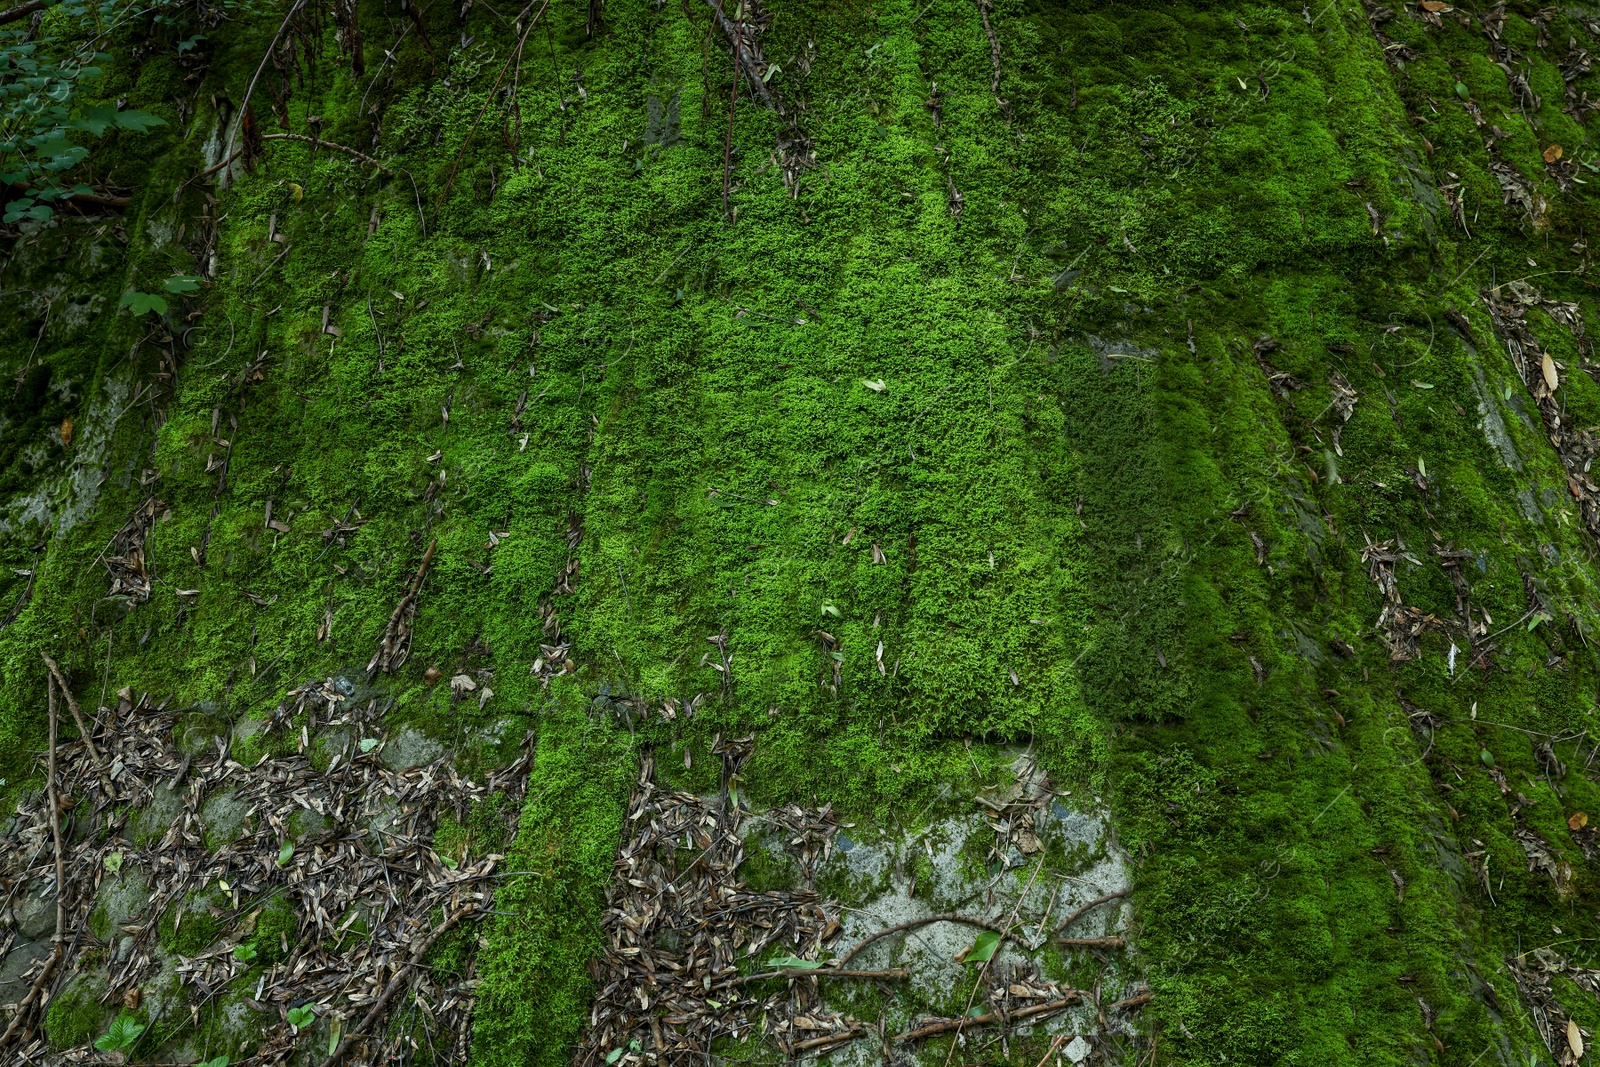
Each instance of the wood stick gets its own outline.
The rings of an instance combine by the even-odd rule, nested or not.
[[[1122,936],[1108,936],[1093,938],[1058,938],[1055,943],[1065,946],[1087,948],[1119,948],[1125,946],[1126,938]]]
[[[1108,1008],[1113,1011],[1122,1010],[1129,1010],[1146,1005],[1153,999],[1153,993],[1147,992],[1115,1002]]]
[[[981,1016],[956,1019],[943,1019],[893,1037],[897,1044],[931,1037],[957,1030],[965,1026],[984,1025],[1001,1021],[999,1013],[992,1012]],[[1068,995],[1060,999],[1012,1011],[1008,1016],[1012,1021],[1057,1013],[1082,1002],[1082,993],[1072,990]]]
[[[272,133],[261,135],[261,141],[288,140],[301,142],[342,152],[378,169],[386,175],[393,177],[394,172],[373,158],[355,149],[327,140],[294,133]],[[234,152],[223,160],[196,175],[196,179],[208,177],[226,167],[243,154],[243,149]]]
[[[49,737],[47,790],[57,878],[56,923],[53,952],[38,976],[0,1039],[0,1048],[7,1046],[24,1022],[31,1016],[33,1007],[64,955],[66,913],[65,908],[66,878],[59,814],[60,808],[56,782],[56,760],[58,729],[55,678],[47,675],[49,719]],[[25,1043],[31,1026],[22,1031]]]
[[[981,918],[955,913],[942,913],[900,923],[869,935],[837,960],[834,966],[841,968],[874,941],[903,931],[938,922],[953,922],[979,927],[997,933],[1027,951],[1028,945],[1024,940],[1001,925]]]
[[[389,1002],[399,990],[412,967],[420,962],[435,942],[461,919],[473,913],[477,909],[470,907],[464,907],[449,915],[440,926],[415,944],[410,959],[397,970],[384,990],[372,1007],[357,1026],[347,1033],[335,1050],[323,1063],[323,1067],[335,1067],[351,1050],[357,1041],[362,1039],[365,1031],[377,1021]]]
[[[46,0],[28,0],[28,2],[18,5],[0,13],[0,24],[10,23],[29,16],[46,8]]]
[[[785,968],[774,971],[738,977],[727,984],[740,985],[761,980],[776,978],[798,979],[803,978],[841,977],[862,979],[903,980],[910,977],[910,969],[900,968],[881,970],[848,970],[835,966],[822,968]]]
[[[810,1039],[796,1044],[791,1049],[791,1053],[799,1053],[858,1038],[865,1035],[865,1028],[856,1027],[850,1030]]]
[[[1054,934],[1058,936],[1086,913],[1099,905],[1128,896],[1131,892],[1131,886],[1121,890],[1103,895],[1082,905],[1064,918],[1054,929]]]
[[[68,686],[60,668],[48,654],[41,652],[43,659],[55,681],[64,696],[82,738],[97,768],[104,772],[104,763],[82,716],[81,711]],[[53,689],[51,693],[52,709],[54,706],[54,694]]]
[[[1035,1067],[1044,1067],[1047,1062],[1068,1039],[1068,1035],[1060,1034],[1054,1038],[1050,1047]]]
[[[957,1036],[947,1053],[944,1067],[949,1067],[957,1044],[961,1043],[962,1029],[970,1013],[977,994],[994,959],[993,952],[983,962],[958,1024]],[[1004,925],[1007,930],[1015,923],[1021,907],[1030,892],[1041,870],[1046,857],[1041,853],[1039,861],[1031,875],[1029,881],[1015,903]]]

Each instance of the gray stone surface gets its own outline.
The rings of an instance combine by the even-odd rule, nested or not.
[[[102,880],[97,896],[97,905],[95,911],[97,934],[113,941],[119,940],[121,935],[120,927],[142,913],[149,905],[150,887],[144,872],[139,869],[125,866],[118,874],[108,876]]]
[[[201,820],[206,829],[209,846],[219,845],[234,840],[242,829],[250,807],[238,798],[230,789],[208,799],[201,807]]]
[[[12,916],[20,938],[30,940],[45,937],[53,933],[55,924],[55,892],[42,894],[30,891],[33,886],[19,892],[12,905]]]
[[[415,728],[407,725],[386,741],[381,750],[381,758],[392,771],[401,772],[431,763],[444,754],[446,748]]]

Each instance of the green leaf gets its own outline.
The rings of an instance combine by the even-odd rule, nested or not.
[[[155,126],[166,125],[166,120],[141,110],[129,110],[116,113],[116,124],[119,128],[143,132]]]
[[[786,969],[803,969],[808,970],[821,968],[827,965],[822,962],[801,959],[792,955],[773,957],[767,961],[767,965],[771,968],[779,970]]]
[[[978,935],[971,949],[965,955],[963,962],[969,963],[978,962],[986,962],[991,960],[1000,943],[1001,937],[996,931],[985,930]]]
[[[286,842],[280,849],[278,854],[277,861],[279,866],[286,866],[292,858],[295,852],[295,848],[292,842]]]
[[[1458,97],[1464,101],[1470,99],[1470,92],[1463,82],[1458,81],[1455,85],[1454,89]]]
[[[304,1028],[312,1023],[315,1017],[314,1010],[309,1005],[290,1009],[286,1015],[288,1023],[297,1030]]]
[[[453,858],[447,854],[439,853],[438,857],[441,863],[449,869],[454,870],[459,867],[459,863]]]
[[[113,1051],[124,1050],[131,1046],[146,1029],[144,1024],[127,1015],[119,1015],[113,1022],[106,1034],[94,1042],[95,1047],[102,1051]]]
[[[198,42],[206,39],[206,35],[196,34],[178,43],[177,47],[177,51],[181,53],[192,50]]]
[[[152,311],[159,315],[164,315],[168,309],[167,302],[160,296],[131,290],[123,295],[120,302],[120,306],[126,306],[136,315],[141,315]]]
[[[1480,751],[1480,759],[1483,764],[1491,767],[1495,765],[1495,760],[1493,755],[1486,748]]]
[[[227,1054],[223,1054],[199,1065],[199,1067],[229,1067],[230,1062],[230,1058]]]
[[[186,293],[198,291],[201,287],[199,276],[177,275],[166,279],[163,283],[165,289],[171,293]]]
[[[235,959],[248,964],[254,961],[257,957],[258,951],[254,944],[242,942],[235,946],[232,954]]]
[[[369,753],[380,744],[379,739],[373,738],[364,738],[359,743],[359,749],[363,754]]]
[[[624,1051],[620,1046],[610,1051],[606,1056],[605,1061],[607,1065],[613,1065],[620,1059]]]
[[[122,867],[124,862],[124,854],[116,851],[105,855],[103,862],[106,870],[113,874],[118,873]]]

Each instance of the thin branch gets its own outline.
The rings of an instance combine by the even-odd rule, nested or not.
[[[1128,896],[1131,891],[1131,886],[1118,891],[1106,894],[1087,902],[1069,914],[1055,927],[1053,932],[1055,936],[1059,936],[1076,921],[1089,911],[1102,904]]]
[[[280,38],[291,20],[305,4],[307,0],[296,0],[277,30],[248,86],[239,110],[240,122],[230,123],[230,130],[224,157],[226,162],[232,162],[234,141],[239,124],[248,113],[248,106],[255,87]]]
[[[66,914],[65,909],[66,880],[64,851],[60,826],[60,803],[57,788],[57,758],[58,720],[55,677],[47,675],[49,722],[49,738],[47,787],[51,829],[54,846],[56,874],[56,920],[53,952],[32,985],[0,1039],[0,1048],[5,1047],[30,1016],[35,1003],[39,1001],[46,985],[64,956]],[[23,1044],[27,1039],[31,1027],[23,1029]]]
[[[985,1025],[1001,1021],[1002,1016],[995,1011],[980,1016],[938,1020],[894,1037],[896,1044],[928,1038],[960,1029],[966,1026]],[[1057,1000],[1019,1009],[1008,1013],[1006,1018],[1014,1021],[1057,1013],[1082,1002],[1082,994],[1077,991],[1070,991],[1067,996]]]
[[[29,0],[29,1],[0,13],[0,24],[4,24],[19,20],[40,11],[44,10],[47,6],[46,0]]]
[[[903,980],[910,977],[910,970],[903,968],[880,970],[847,970],[837,966],[821,968],[803,968],[791,967],[774,971],[742,976],[733,980],[730,985],[740,985],[766,979],[781,978],[791,979],[806,978],[844,977],[860,979]]]
[[[1057,938],[1056,944],[1070,947],[1091,948],[1119,948],[1126,945],[1126,938],[1122,936],[1108,936],[1104,937],[1084,938]]]
[[[386,175],[393,177],[395,173],[373,158],[355,149],[323,139],[292,133],[273,133],[261,135],[261,141],[286,140],[302,142],[313,146],[326,148],[342,152],[378,169]],[[234,152],[228,157],[197,175],[196,179],[208,177],[226,167],[243,154],[243,148]]]
[[[805,1052],[865,1036],[866,1029],[858,1026],[849,1030],[806,1040],[793,1046],[791,1052],[796,1054]]]
[[[941,913],[896,924],[869,935],[838,959],[833,966],[841,968],[873,942],[896,933],[938,922],[951,922],[974,926],[992,931],[1011,941],[1026,950],[1028,946],[1026,941],[999,924],[981,918],[955,913]]]
[[[105,764],[93,740],[92,736],[82,716],[81,711],[68,686],[64,676],[58,665],[48,654],[41,652],[42,657],[55,681],[59,686],[87,748],[98,769],[105,771]]]
[[[323,1063],[323,1067],[332,1067],[342,1061],[369,1028],[378,1020],[390,1001],[399,990],[413,966],[420,962],[435,942],[460,920],[473,913],[477,909],[470,907],[462,907],[446,918],[442,924],[415,944],[410,959],[399,967],[383,992],[357,1026],[349,1031],[333,1052]]]

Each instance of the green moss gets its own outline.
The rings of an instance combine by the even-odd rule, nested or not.
[[[513,159],[494,108],[478,123],[506,42],[486,11],[428,10],[435,41],[465,40],[433,77],[413,36],[371,92],[334,63],[289,100],[291,128],[318,114],[341,144],[373,145],[408,176],[372,180],[346,156],[279,141],[211,207],[195,174],[216,99],[237,100],[277,23],[254,18],[207,36],[211,71],[195,93],[170,48],[111,72],[104,91],[193,121],[108,145],[104,172],[138,187],[122,225],[71,221],[11,244],[4,288],[61,284],[0,325],[0,369],[22,383],[0,398],[0,503],[36,486],[90,506],[79,521],[0,538],[0,614],[33,582],[27,609],[0,636],[0,776],[22,783],[43,731],[41,649],[75,674],[207,704],[207,730],[267,715],[293,683],[364,665],[429,541],[439,538],[389,725],[415,723],[485,771],[537,721],[540,743],[509,871],[481,957],[478,1063],[563,1063],[588,1011],[585,972],[640,747],[649,746],[674,785],[718,789],[713,737],[757,735],[743,788],[769,802],[835,803],[864,826],[890,825],[999,779],[998,757],[963,740],[1031,742],[1058,784],[1101,790],[1137,868],[1140,960],[1157,992],[1144,1020],[1178,1062],[1395,1063],[1428,1056],[1415,997],[1427,1000],[1447,1049],[1536,1048],[1526,1019],[1497,1020],[1478,988],[1520,944],[1555,926],[1590,937],[1596,880],[1562,823],[1599,804],[1571,740],[1568,778],[1547,784],[1526,730],[1570,739],[1593,729],[1597,577],[1561,463],[1477,296],[1484,286],[1524,276],[1600,324],[1582,268],[1600,180],[1563,191],[1539,155],[1552,142],[1593,163],[1588,130],[1562,111],[1564,42],[1590,31],[1559,11],[1541,48],[1531,6],[1509,12],[1505,30],[1543,101],[1527,117],[1475,20],[1431,26],[1402,6],[1379,30],[1415,54],[1384,53],[1361,6],[994,4],[1004,106],[995,99],[989,38],[969,3],[778,4],[763,43],[818,159],[793,196],[766,163],[783,123],[747,102],[735,108],[731,226],[721,204],[728,77],[705,61],[708,12],[613,0],[592,40],[581,9],[551,5],[546,61],[520,68],[521,140]],[[1404,602],[1453,620],[1457,592],[1434,543],[1475,553],[1461,571],[1496,645],[1490,670],[1446,662],[1454,635],[1425,635],[1420,660],[1392,663],[1372,629],[1382,607],[1361,551],[1398,536],[1417,560],[1396,569]],[[197,266],[189,248],[205,214],[222,219],[208,292],[169,315],[170,343],[112,308],[121,292]],[[167,504],[149,548],[158,582],[148,603],[115,612],[97,554],[150,492]],[[1509,805],[1477,756],[1482,745],[1529,800],[1516,815],[1575,866],[1568,898],[1528,873]],[[1563,367],[1565,418],[1600,423],[1586,349],[1537,311],[1529,325]],[[1494,155],[1549,203],[1533,216],[1507,205],[1457,81],[1495,126]],[[485,804],[434,842],[452,855],[505,849],[505,812]],[[421,684],[427,666],[493,673],[486,704]],[[528,669],[555,635],[549,604],[576,670],[546,687]],[[298,725],[234,742],[241,763],[298,750]],[[1329,376],[1337,370],[1361,397],[1335,448]],[[668,86],[681,124],[676,143],[646,142]],[[1491,905],[1462,857],[1481,841],[1497,878]],[[751,884],[781,884],[783,864],[752,857]],[[602,689],[648,709],[625,729]],[[320,537],[359,500],[360,532]],[[731,680],[702,657],[727,633]],[[370,4],[362,12],[375,50],[392,36]],[[1088,960],[1053,963],[1076,984],[1093,984]],[[1306,387],[1274,392],[1261,359]]]
[[[64,1050],[87,1044],[100,1035],[110,1013],[99,1004],[99,996],[104,990],[104,982],[85,975],[74,980],[57,996],[52,1000],[46,1011],[43,1027],[46,1038],[55,1049]]]

